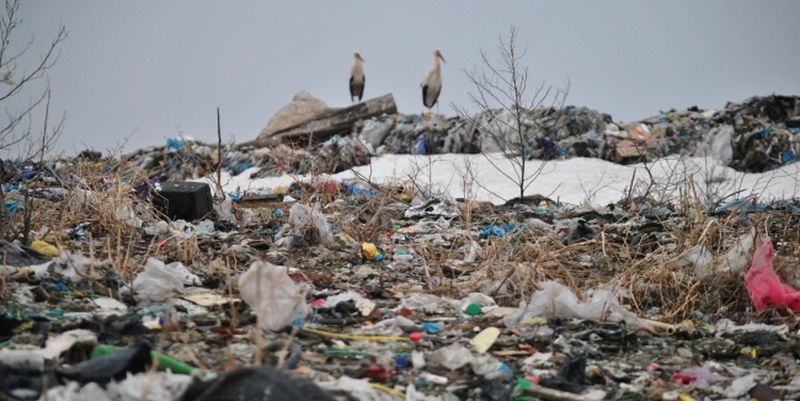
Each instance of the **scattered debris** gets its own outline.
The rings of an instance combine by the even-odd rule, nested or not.
[[[365,177],[341,183],[325,175],[369,162],[371,153],[479,152],[494,149],[480,129],[458,118],[389,114],[372,117],[308,146],[280,142],[269,148],[225,147],[219,162],[215,146],[175,137],[163,147],[143,149],[118,160],[87,152],[73,159],[39,163],[2,161],[3,228],[18,229],[26,212],[33,216],[27,237],[8,230],[0,250],[0,399],[47,399],[150,400],[269,399],[473,400],[728,399],[800,399],[797,356],[798,324],[790,313],[800,311],[800,277],[794,269],[800,262],[800,200],[769,200],[736,193],[711,204],[693,200],[691,187],[666,188],[682,193],[676,204],[653,197],[654,188],[634,186],[615,203],[602,207],[566,204],[551,196],[533,195],[486,207],[470,199],[454,200],[412,183],[377,183]],[[532,118],[564,118],[565,125],[530,144],[530,158],[596,157],[619,162],[649,161],[667,154],[707,154],[743,171],[761,171],[797,161],[800,105],[796,97],[770,96],[727,105],[724,110],[671,111],[631,124],[615,123],[611,117],[585,108],[531,111]],[[210,194],[220,188],[195,182],[219,167],[227,174],[255,177],[310,173],[316,178],[258,190],[243,187],[222,197]],[[304,95],[297,98],[306,120],[291,120],[291,110],[264,131],[283,134],[331,111]],[[483,124],[502,123],[508,114],[494,110],[478,117]]]

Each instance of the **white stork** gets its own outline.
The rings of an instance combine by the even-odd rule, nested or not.
[[[422,97],[424,106],[430,109],[436,104],[441,91],[442,85],[440,64],[439,60],[446,62],[441,53],[438,49],[434,49],[433,56],[434,54],[434,65],[428,73],[425,79],[422,83]]]
[[[354,102],[357,96],[359,102],[362,100],[365,83],[365,77],[363,67],[364,60],[358,52],[353,53],[354,63],[351,69],[351,74],[349,82],[349,87],[352,101]]]

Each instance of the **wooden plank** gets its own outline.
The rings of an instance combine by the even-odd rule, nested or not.
[[[283,143],[306,145],[323,141],[337,134],[350,134],[354,122],[386,114],[397,114],[397,107],[392,94],[387,94],[348,107],[328,110],[308,121],[303,122],[274,133],[268,138],[258,139],[240,144],[238,148],[254,148],[277,145]]]

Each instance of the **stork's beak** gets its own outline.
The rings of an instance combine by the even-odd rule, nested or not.
[[[437,51],[437,57],[442,61],[446,63],[446,61],[440,52]]]

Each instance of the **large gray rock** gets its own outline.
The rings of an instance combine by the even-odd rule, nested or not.
[[[275,133],[310,120],[322,113],[328,110],[328,107],[324,102],[305,91],[301,91],[296,94],[291,102],[280,109],[270,120],[265,128],[259,133],[258,140],[266,139]]]

